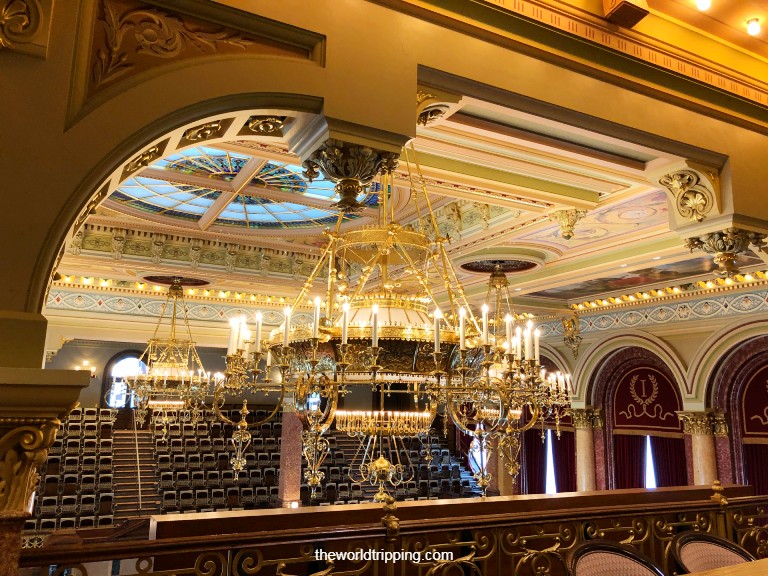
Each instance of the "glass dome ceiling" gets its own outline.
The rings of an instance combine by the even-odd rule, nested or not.
[[[303,175],[301,166],[211,147],[194,147],[157,161],[123,183],[110,196],[108,202],[112,209],[128,208],[172,219],[197,223],[204,229],[213,226],[259,229],[279,229],[328,226],[336,222],[339,213],[329,206],[339,197],[335,194],[333,182],[321,178],[309,183]],[[374,186],[368,192],[357,197],[360,202],[372,208],[377,206],[377,194]],[[358,218],[359,214],[349,214],[344,219]]]

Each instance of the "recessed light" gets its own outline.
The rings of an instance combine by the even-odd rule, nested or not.
[[[653,260],[659,260],[662,258],[659,256],[655,257],[654,256]]]
[[[711,6],[711,0],[696,0],[696,6],[698,10],[703,11],[704,11],[708,10]]]
[[[746,21],[747,29],[747,33],[750,35],[755,36],[759,34],[761,30],[761,26],[759,18],[752,18]]]
[[[622,264],[619,266],[623,268],[628,266],[626,265],[628,264]]]
[[[517,287],[519,288],[515,288],[515,291],[521,291],[521,288]]]

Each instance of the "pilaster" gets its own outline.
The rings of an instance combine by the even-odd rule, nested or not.
[[[86,372],[24,368],[0,368],[0,574],[16,574],[21,543],[21,531],[25,520],[29,518],[32,507],[34,490],[38,479],[38,467],[47,459],[48,450],[53,442],[62,418],[75,406],[81,390],[89,385],[90,374]]]
[[[594,428],[602,428],[602,420],[598,412],[592,409],[572,409],[570,413],[575,430],[576,471],[578,491],[591,491],[596,489],[596,470]]]
[[[280,471],[278,487],[278,499],[282,506],[288,507],[294,502],[300,502],[300,490],[302,474],[302,438],[303,426],[295,411],[287,405],[283,408],[280,456]]]

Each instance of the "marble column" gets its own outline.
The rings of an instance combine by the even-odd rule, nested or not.
[[[284,507],[290,507],[293,502],[300,502],[300,489],[302,478],[302,438],[303,426],[296,412],[290,404],[285,404],[283,409],[280,456],[280,469],[278,489],[278,501]]]
[[[0,368],[0,574],[17,574],[19,553],[21,548],[21,532],[25,521],[31,514],[34,492],[38,477],[38,468],[45,460],[60,424],[60,419],[66,416],[76,404],[81,390],[89,385],[90,373],[65,370],[45,370],[33,368]]]
[[[717,463],[711,414],[703,412],[678,412],[679,417],[683,424],[684,433],[690,437],[691,447],[691,463],[693,471],[693,485],[712,485],[717,478]]]
[[[576,473],[577,481],[576,485],[577,491],[592,491],[596,489],[595,451],[594,435],[595,413],[590,409],[572,409],[571,415],[575,431]]]

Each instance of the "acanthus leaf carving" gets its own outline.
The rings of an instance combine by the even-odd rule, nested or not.
[[[16,49],[16,44],[21,44],[31,41],[40,26],[41,20],[41,9],[39,0],[5,0],[0,6],[0,48]]]
[[[660,184],[669,190],[673,196],[675,205],[679,215],[693,222],[702,222],[714,206],[714,194],[702,183],[697,173],[690,170],[680,170],[665,175],[659,180]]]
[[[25,511],[38,477],[38,468],[45,460],[47,456],[47,451],[53,442],[59,424],[59,420],[51,420],[33,425],[27,425],[23,422],[16,422],[24,425],[9,429],[0,439],[0,511],[15,511],[20,512]]]

